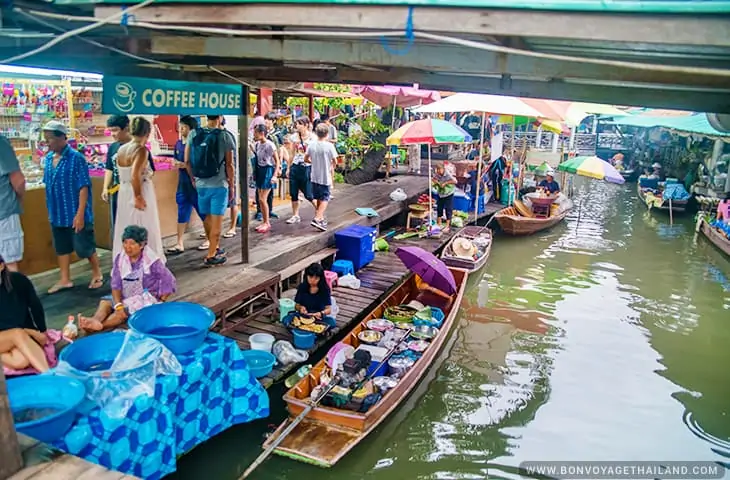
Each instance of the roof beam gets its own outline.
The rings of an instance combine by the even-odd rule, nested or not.
[[[527,35],[531,37],[585,39],[605,41],[716,46],[730,46],[730,17],[717,15],[657,15],[539,11],[477,8],[439,8],[417,6],[412,15],[415,30],[459,34],[466,32],[473,35],[519,37]],[[287,4],[285,8],[280,5],[262,4],[216,5],[192,5],[176,4],[145,7],[134,12],[135,21],[165,24],[255,26],[267,28],[274,26],[287,27],[314,28],[394,30],[404,29],[408,13],[407,6],[379,6],[309,5]],[[98,6],[95,10],[95,17],[104,18],[119,12],[119,6]]]
[[[700,87],[720,88],[730,86],[730,76],[710,75],[699,75],[695,73],[670,73],[585,63],[549,60],[527,56],[511,55],[455,46],[414,43],[405,55],[391,54],[378,43],[355,41],[276,40],[264,39],[209,37],[205,38],[172,36],[168,37],[153,37],[150,50],[155,54],[197,56],[202,57],[266,59],[290,63],[294,62],[385,67],[397,66],[430,71],[447,71],[461,73],[500,75],[527,78],[556,78],[600,79],[610,81],[680,85]],[[391,45],[396,50],[408,48],[406,44],[397,42]]]

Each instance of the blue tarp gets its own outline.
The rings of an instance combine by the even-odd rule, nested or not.
[[[690,195],[685,188],[683,184],[675,183],[667,183],[664,190],[662,195],[664,200],[682,201],[690,199]]]
[[[111,418],[90,401],[83,405],[70,431],[53,445],[61,450],[116,471],[146,479],[159,479],[175,471],[177,457],[203,442],[234,425],[248,422],[269,416],[269,398],[264,388],[250,373],[238,345],[232,340],[211,332],[202,346],[190,354],[177,356],[183,370],[182,376],[164,376],[157,379],[154,398],[144,395],[138,397],[124,418]]]

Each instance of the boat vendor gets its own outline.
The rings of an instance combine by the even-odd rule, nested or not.
[[[46,372],[49,368],[49,363],[44,348],[48,341],[46,333],[46,326],[44,310],[30,279],[21,273],[10,271],[5,263],[4,259],[0,255],[0,359],[4,367],[16,370],[21,370],[31,367],[40,372]]]
[[[730,192],[726,192],[723,200],[718,203],[717,212],[717,217],[716,217],[718,221],[723,222],[730,224]]]
[[[538,188],[543,189],[546,193],[551,194],[555,194],[560,193],[560,187],[558,183],[554,179],[554,172],[551,170],[546,173],[546,178],[539,183]]]
[[[295,310],[291,312],[284,318],[283,322],[286,326],[298,315],[313,317],[317,320],[321,320],[333,326],[335,325],[335,320],[331,317],[332,311],[332,306],[331,291],[326,281],[324,269],[320,263],[312,263],[305,270],[305,279],[297,288],[297,292],[295,296]]]
[[[116,328],[125,323],[131,314],[145,306],[164,301],[175,292],[176,286],[175,277],[153,250],[146,248],[148,233],[144,227],[131,225],[126,227],[122,235],[123,247],[121,252],[115,257],[112,269],[111,282],[112,292],[110,296],[103,297],[95,314],[91,317],[79,316],[79,325],[85,332],[97,332]]]
[[[437,223],[440,227],[444,215],[446,220],[444,231],[448,231],[451,221],[453,213],[454,192],[456,188],[457,180],[446,168],[444,164],[438,164],[435,168],[432,187],[438,195],[437,208]]]
[[[444,311],[450,307],[454,297],[428,284],[419,275],[414,275],[418,294],[415,300],[423,305],[438,308]]]

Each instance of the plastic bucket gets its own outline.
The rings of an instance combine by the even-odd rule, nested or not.
[[[295,303],[293,300],[286,298],[279,299],[280,322],[283,322],[284,318],[291,312],[295,310]]]
[[[275,341],[275,337],[272,335],[264,333],[257,333],[250,336],[249,339],[251,350],[254,350],[270,352]]]
[[[313,348],[315,344],[316,339],[316,335],[314,333],[297,330],[293,330],[293,334],[294,344],[295,348],[300,349],[307,350]]]

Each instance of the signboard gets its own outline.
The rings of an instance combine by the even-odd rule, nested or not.
[[[241,101],[243,88],[239,85],[177,81],[131,77],[103,76],[102,113],[107,114],[197,115],[206,114],[229,115],[242,115]]]

